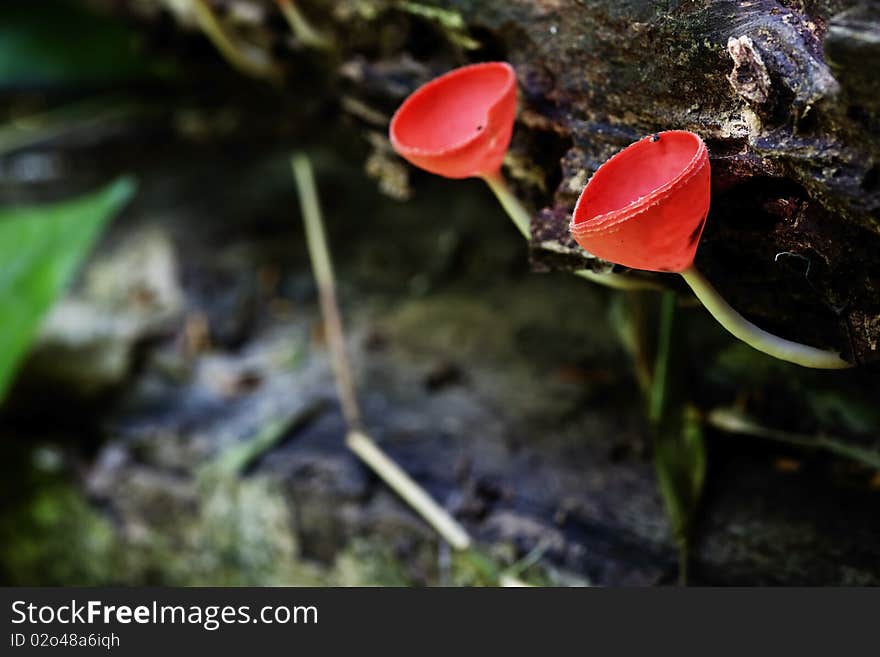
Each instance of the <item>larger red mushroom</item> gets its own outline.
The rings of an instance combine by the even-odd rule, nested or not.
[[[747,320],[727,303],[693,263],[710,205],[710,167],[706,145],[698,135],[684,131],[668,131],[644,138],[621,151],[599,167],[582,192],[575,209],[570,228],[572,237],[585,249],[596,256],[630,268],[681,274],[698,298],[717,321],[735,336],[758,350],[782,360],[813,368],[840,369],[853,366],[838,354],[781,338],[765,331]]]

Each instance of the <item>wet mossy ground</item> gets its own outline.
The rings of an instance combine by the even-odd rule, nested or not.
[[[488,584],[519,562],[537,560],[520,576],[533,583],[664,584],[676,579],[676,556],[655,482],[644,404],[612,310],[620,297],[563,273],[533,274],[519,237],[480,183],[415,178],[413,199],[403,204],[380,196],[352,159],[321,150],[315,154],[353,363],[369,432],[414,478],[460,519],[477,540],[478,552],[455,555],[343,446],[344,422],[338,409],[286,155],[267,153],[239,164],[190,154],[186,166],[141,168],[141,196],[113,228],[92,260],[125,266],[131,237],[161,234],[173,257],[173,278],[183,302],[170,324],[131,343],[131,370],[96,395],[66,376],[54,379],[37,354],[25,370],[2,419],[5,473],[0,535],[3,581],[18,584]],[[827,454],[709,430],[709,484],[699,514],[692,582],[723,584],[863,584],[880,582],[876,513],[879,485],[871,468]],[[828,433],[865,448],[877,448],[871,373],[809,374],[776,364],[735,344],[697,308],[685,306],[687,395],[701,410],[736,404],[770,426],[807,434]],[[72,295],[94,304],[85,275]],[[168,281],[145,270],[144,290]],[[656,301],[649,295],[645,309],[650,318]]]

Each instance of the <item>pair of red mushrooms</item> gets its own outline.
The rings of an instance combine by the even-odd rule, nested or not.
[[[580,246],[597,257],[632,269],[679,273],[716,320],[740,340],[773,357],[811,368],[840,369],[852,366],[836,353],[786,340],[760,329],[732,308],[694,266],[694,259],[710,206],[710,166],[706,144],[694,133],[676,130],[658,133],[635,142],[604,163],[587,183],[576,205],[570,227],[571,234]],[[390,139],[395,150],[409,162],[432,173],[451,178],[483,177],[522,234],[530,238],[530,215],[507,187],[500,169],[511,138],[516,114],[517,88],[515,72],[507,62],[491,62],[462,67],[430,81],[407,98],[395,114],[390,125]],[[602,274],[587,275],[601,282]]]

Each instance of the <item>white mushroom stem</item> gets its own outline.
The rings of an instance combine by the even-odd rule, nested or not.
[[[781,360],[794,363],[806,367],[822,369],[844,369],[854,366],[840,357],[838,353],[813,347],[781,338],[762,329],[747,320],[724,300],[713,286],[692,264],[688,269],[680,272],[684,279],[704,306],[715,319],[734,336],[757,350]]]

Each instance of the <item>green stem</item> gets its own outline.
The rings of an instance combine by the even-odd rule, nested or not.
[[[771,440],[801,448],[823,450],[876,469],[880,470],[880,452],[845,443],[838,439],[823,435],[809,436],[765,427],[733,409],[725,408],[716,408],[709,412],[705,419],[708,425],[725,432],[746,435]]]
[[[197,23],[202,31],[232,66],[245,74],[257,77],[266,78],[275,82],[280,81],[281,71],[267,58],[255,51],[247,52],[228,34],[205,0],[192,0],[192,7]]]
[[[330,45],[329,40],[312,27],[303,15],[293,0],[277,0],[277,3],[289,26],[295,37],[306,46],[318,49],[327,49]]]
[[[91,99],[17,118],[4,125],[0,125],[0,156],[15,150],[28,148],[70,133],[95,127],[101,127],[114,120],[125,119],[141,114],[145,114],[151,110],[150,106],[136,103],[122,98],[109,97],[101,99]]]
[[[574,274],[587,280],[613,289],[631,291],[647,290],[662,291],[667,289],[658,283],[646,280],[641,280],[627,275],[608,272],[609,273],[600,273],[585,269],[575,271]]]
[[[483,176],[483,178],[495,195],[508,215],[521,233],[527,240],[531,240],[531,214],[523,205],[507,185],[502,174],[498,171],[494,173]],[[602,274],[588,270],[577,270],[575,274],[590,281],[613,289],[624,290],[653,289],[664,289],[657,284],[646,281],[637,280],[623,275],[610,273]]]
[[[688,585],[690,554],[690,549],[689,540],[685,539],[679,541],[678,548],[678,564],[679,568],[678,577],[678,584],[680,587],[684,587]]]
[[[506,212],[522,235],[528,240],[531,236],[530,231],[531,215],[509,188],[506,183],[502,174],[500,171],[487,175],[486,174],[483,178],[497,198]]]
[[[820,349],[781,338],[763,330],[747,320],[727,303],[705,277],[693,265],[680,273],[684,279],[704,306],[715,319],[733,335],[747,344],[760,351],[781,360],[794,363],[806,367],[824,369],[842,369],[852,367],[852,364],[842,359],[838,353]]]
[[[672,342],[672,335],[676,306],[676,296],[674,292],[668,291],[661,296],[661,304],[656,358],[649,400],[649,418],[654,424],[659,424],[662,418],[666,404],[669,381],[669,373]]]
[[[299,194],[308,250],[318,288],[319,298],[337,391],[348,428],[346,443],[375,473],[415,510],[456,550],[465,550],[472,541],[462,526],[444,509],[438,504],[401,468],[382,451],[362,429],[362,420],[346,350],[344,333],[335,290],[335,279],[315,182],[310,160],[304,153],[293,155],[291,162],[295,182]]]
[[[694,437],[688,430],[686,408],[682,401],[682,372],[677,358],[676,323],[676,292],[667,291],[662,294],[659,316],[656,357],[649,397],[649,418],[654,427],[654,460],[660,489],[672,533],[678,550],[679,564],[679,584],[686,586],[692,523],[701,492],[704,473],[704,463],[701,436]]]
[[[399,465],[392,460],[365,434],[359,431],[350,431],[346,438],[346,445],[381,477],[384,482],[391,488],[432,526],[443,539],[455,550],[464,550],[470,547],[471,539],[462,526],[402,469]]]
[[[636,379],[644,400],[649,401],[653,369],[653,357],[656,351],[655,346],[649,343],[649,334],[652,341],[655,337],[649,329],[647,315],[647,305],[648,295],[641,291],[626,291],[622,294],[614,295],[609,308],[610,315],[609,320],[620,342],[631,358],[633,363]]]
[[[307,247],[317,285],[331,361],[343,413],[350,430],[360,431],[362,427],[361,415],[347,354],[340,310],[337,301],[335,279],[310,160],[305,154],[296,154],[291,161],[294,178],[298,190],[305,231]]]

